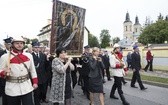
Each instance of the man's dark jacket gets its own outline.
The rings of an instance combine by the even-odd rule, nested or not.
[[[35,65],[38,78],[38,83],[41,84],[46,83],[48,79],[47,76],[46,63],[47,65],[46,61],[47,63],[46,55],[40,52],[38,57],[34,52],[32,54],[34,62]]]
[[[140,54],[137,52],[133,52],[131,56],[132,60],[132,69],[139,70],[141,69],[141,61]]]

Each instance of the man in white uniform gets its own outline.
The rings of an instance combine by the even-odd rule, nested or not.
[[[34,65],[33,59],[31,54],[29,53],[23,52],[23,50],[25,43],[23,39],[21,38],[17,38],[19,39],[13,39],[11,47],[11,51],[1,56],[0,63],[0,77],[2,78],[6,78],[6,81],[5,92],[7,96],[8,105],[33,105],[32,95],[32,91],[38,87],[38,83],[37,74]],[[30,72],[30,76],[29,74]],[[32,82],[31,80],[32,78]]]

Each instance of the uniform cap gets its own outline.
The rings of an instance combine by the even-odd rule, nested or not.
[[[32,43],[32,47],[40,47],[40,43],[37,41],[33,42]]]
[[[114,48],[119,48],[121,46],[117,43],[115,43],[113,47]]]
[[[10,38],[3,39],[5,43],[9,43],[10,44],[12,42],[13,38],[12,37],[8,37]]]
[[[90,47],[91,46],[88,45],[84,46],[85,49],[90,48]]]
[[[133,48],[134,49],[138,48],[138,46],[136,45],[134,45]]]
[[[13,45],[13,42],[21,42],[25,43],[25,40],[21,37],[16,37],[18,38],[13,38],[12,42],[11,42]]]

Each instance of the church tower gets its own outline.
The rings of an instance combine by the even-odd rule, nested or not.
[[[124,38],[128,39],[133,40],[133,33],[132,20],[131,22],[129,14],[127,11],[125,20],[123,24],[124,28],[124,36],[123,34]]]
[[[137,15],[135,19],[135,23],[134,25],[130,19],[129,13],[127,11],[125,21],[123,23],[124,30],[123,35],[123,39],[118,42],[120,46],[121,45],[123,47],[128,48],[136,43],[137,43],[139,35],[141,34],[141,29],[142,31],[141,27],[141,23],[140,25],[138,17]]]
[[[139,36],[141,33],[141,24],[139,22],[138,16],[136,16],[135,21],[135,23],[133,27],[133,40],[136,41],[137,41]]]

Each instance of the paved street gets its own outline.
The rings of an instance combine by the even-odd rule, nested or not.
[[[125,94],[125,96],[128,101],[132,105],[167,105],[168,103],[167,96],[168,98],[168,90],[167,88],[163,88],[154,86],[148,85],[145,84],[146,87],[148,87],[148,89],[144,91],[142,91],[139,89],[135,89],[130,87],[130,82],[128,82],[124,87],[123,85],[123,90]],[[105,92],[106,92],[105,97],[105,105],[122,105],[121,101],[119,100],[110,99],[109,96],[112,83],[113,85],[113,80],[112,82],[106,82],[104,86]],[[89,105],[89,101],[80,93],[82,92],[78,86],[75,89],[75,98],[73,100],[74,103],[71,105]],[[116,90],[116,94],[118,97],[118,94]],[[100,104],[96,104],[94,105],[98,105]]]
[[[165,88],[144,84],[148,89],[144,91],[142,91],[138,88],[139,89],[132,88],[130,87],[130,83],[129,80],[127,84],[123,86],[123,88],[125,95],[126,99],[130,102],[131,105],[168,105],[168,98],[167,100],[168,94],[168,89],[166,88]],[[89,105],[89,102],[83,94],[81,88],[80,90],[80,86],[77,85],[74,90],[74,98],[72,100],[72,105]],[[110,99],[109,96],[111,87],[113,83],[113,81],[107,81],[104,85],[104,89],[106,94],[105,95],[105,105],[122,105],[121,101],[119,100]],[[44,105],[53,105],[50,103],[46,104],[41,104]],[[95,105],[99,105],[96,100]],[[98,99],[97,94],[96,96],[95,95],[97,101]],[[116,92],[116,96],[118,96],[117,90]],[[136,84],[137,86],[139,85],[137,84]]]

